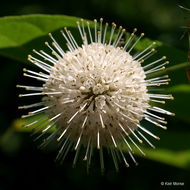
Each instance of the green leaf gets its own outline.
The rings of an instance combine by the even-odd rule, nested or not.
[[[190,140],[190,136],[188,133],[176,132],[171,132],[171,131],[166,134],[162,136],[160,141],[156,143],[158,148],[154,149],[149,148],[146,146],[139,146],[146,155],[145,158],[153,160],[159,162],[169,165],[181,168],[190,170],[190,148],[189,150],[190,143],[189,138]],[[135,152],[138,156],[144,157],[138,150],[134,148]]]
[[[12,16],[0,18],[0,55],[16,60],[24,62],[28,61],[27,60],[27,56],[33,48],[37,49],[43,47],[45,41],[49,40],[47,34],[50,32],[57,31],[65,27],[73,28],[77,28],[76,22],[79,18],[61,15],[25,15],[23,16]]]

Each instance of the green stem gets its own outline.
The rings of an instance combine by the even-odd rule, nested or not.
[[[185,68],[186,67],[190,66],[190,62],[185,62],[183,63],[182,63],[169,67],[164,70],[160,71],[150,74],[149,74],[147,78],[153,78],[159,76],[164,75],[171,72],[176,70]]]

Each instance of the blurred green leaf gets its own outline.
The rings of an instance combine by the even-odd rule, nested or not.
[[[190,148],[190,143],[189,138],[190,140],[190,134],[177,132],[171,132],[171,131],[165,135],[162,136],[161,141],[160,141],[155,144],[158,144],[158,148],[155,149],[147,148],[147,146],[140,146],[141,148],[145,153],[146,154],[145,158],[149,159],[166,164],[177,167],[186,169],[190,169],[190,151],[189,146]],[[144,157],[139,151],[135,151],[135,155],[136,154],[139,156]],[[136,150],[135,147],[134,150]]]
[[[28,117],[29,118],[17,119],[15,120],[12,125],[12,128],[14,128],[14,130],[22,132],[28,132],[35,131],[40,125],[41,127],[44,126],[44,127],[47,126],[49,124],[48,117],[48,116],[41,114],[40,115]],[[51,133],[51,132],[55,131],[56,127],[54,124],[47,132],[47,133]],[[26,125],[34,122],[35,123],[28,127]],[[43,118],[41,121],[38,121],[38,119],[39,120],[40,117]],[[37,122],[34,121],[37,121]]]

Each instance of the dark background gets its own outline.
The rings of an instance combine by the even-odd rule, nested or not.
[[[15,119],[19,118],[21,113],[17,111],[17,107],[20,103],[17,97],[18,93],[15,87],[20,79],[22,69],[24,64],[0,57],[0,92],[0,105],[1,109],[0,118],[0,136],[1,140],[0,149],[0,190],[13,189],[54,189],[112,189],[132,189],[136,190],[143,189],[160,189],[167,188],[160,185],[161,181],[176,181],[185,182],[185,186],[177,188],[180,189],[186,189],[190,188],[188,181],[190,177],[189,170],[171,166],[138,157],[139,166],[127,168],[122,167],[118,173],[115,170],[111,158],[106,158],[106,171],[104,176],[101,175],[98,156],[94,155],[93,165],[89,175],[86,174],[85,165],[79,162],[76,168],[72,169],[72,162],[73,156],[71,152],[63,165],[55,164],[53,161],[56,155],[55,151],[51,149],[44,151],[38,150],[29,133],[21,133],[13,131],[10,127],[14,123]],[[187,52],[188,44],[187,37],[180,41],[180,38],[184,29],[180,28],[186,26],[190,20],[190,13],[189,15],[176,5],[179,4],[189,7],[188,1],[167,0],[103,0],[99,1],[95,0],[81,0],[77,1],[71,0],[56,1],[48,0],[44,1],[40,0],[25,1],[18,0],[13,2],[7,1],[1,1],[0,6],[0,16],[17,15],[40,13],[45,14],[62,14],[91,19],[103,17],[107,22],[114,22],[125,27],[130,30],[136,27],[141,31],[145,33],[149,38],[159,40],[165,43],[179,48]],[[186,123],[182,123],[184,129],[188,127]],[[171,189],[175,187],[168,187]]]

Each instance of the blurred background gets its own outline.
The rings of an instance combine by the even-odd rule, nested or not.
[[[17,188],[22,189],[76,189],[97,189],[109,188],[137,190],[142,189],[162,189],[161,182],[183,182],[186,184],[177,188],[182,189],[190,189],[189,178],[190,180],[190,162],[183,167],[173,164],[160,162],[159,159],[148,159],[136,156],[140,164],[138,167],[132,166],[129,168],[121,167],[118,173],[115,170],[111,158],[107,158],[106,163],[106,173],[101,177],[99,162],[99,157],[95,155],[91,171],[87,176],[85,166],[80,160],[76,168],[72,169],[72,152],[62,165],[53,162],[57,152],[51,149],[43,151],[38,150],[29,133],[18,132],[14,128],[15,123],[21,114],[17,109],[21,102],[18,97],[18,92],[15,86],[22,80],[22,69],[26,65],[1,56],[0,59],[0,91],[0,109],[1,107],[0,119],[0,190]],[[184,28],[190,21],[190,13],[179,8],[178,4],[190,8],[190,3],[186,0],[117,0],[103,0],[99,1],[95,0],[72,0],[66,1],[34,0],[30,1],[22,0],[12,1],[14,2],[5,1],[1,2],[0,9],[0,17],[12,15],[34,14],[38,13],[45,14],[61,14],[91,19],[103,17],[108,22],[114,22],[125,27],[130,30],[136,27],[150,38],[154,40],[158,40],[164,43],[179,49],[187,55],[188,49],[188,41],[187,36],[180,40],[181,35],[183,34]],[[181,150],[189,151],[190,139],[182,136],[178,137],[178,132],[185,134],[189,134],[189,119],[171,118],[168,125],[169,130],[160,133],[161,140],[157,146],[170,151],[176,151],[179,155]],[[185,68],[181,73],[181,77],[184,78],[184,83],[188,84]],[[170,139],[170,133],[176,133],[175,139]],[[186,61],[188,57],[184,56],[180,62]],[[190,116],[190,106],[186,116]],[[183,155],[179,161],[180,162],[184,161]],[[179,109],[183,109],[183,105],[179,105]],[[178,97],[183,99],[183,95],[178,95]],[[187,155],[190,158],[189,152]],[[175,188],[170,186],[170,189]]]

